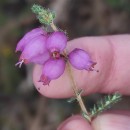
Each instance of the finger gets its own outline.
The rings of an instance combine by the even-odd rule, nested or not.
[[[110,112],[108,114],[108,112],[98,116],[98,117],[93,120],[91,126],[90,125],[83,117],[79,116],[73,116],[68,119],[61,124],[58,128],[58,130],[80,130],[78,129],[87,130],[129,130],[130,128],[130,123],[129,125],[130,119],[130,112],[126,111],[112,111]]]
[[[61,124],[58,128],[57,130],[92,130],[92,129],[89,123],[82,117],[77,115],[78,116],[73,116],[68,119]]]
[[[130,84],[129,80],[130,74],[130,45],[129,40],[130,42],[130,36],[128,35],[119,35],[117,36],[96,37],[89,37],[77,39],[69,42],[67,50],[70,51],[75,48],[81,48],[87,51],[90,55],[92,60],[96,62],[97,62],[95,69],[98,69],[99,71],[98,73],[93,71],[94,72],[89,72],[84,70],[80,70],[74,69],[72,66],[72,73],[75,81],[78,88],[85,90],[84,94],[86,95],[92,93],[98,92],[105,93],[109,93],[117,91],[123,94],[128,95],[130,94]],[[56,80],[51,81],[51,82],[48,88],[48,86],[43,86],[42,83],[36,82],[39,80],[41,73],[41,66],[36,66],[34,70],[33,76],[34,84],[38,90],[38,88],[40,88],[39,92],[43,95],[54,98],[62,98],[69,97],[73,95],[73,92],[71,87],[72,83],[68,75],[68,72],[65,70],[64,74],[59,78]]]
[[[120,115],[119,112],[115,113],[111,113],[103,114],[99,116],[92,122],[92,126],[94,130],[130,130],[130,112],[126,112],[129,114],[123,114],[123,111]]]

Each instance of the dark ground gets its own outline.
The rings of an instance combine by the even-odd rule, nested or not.
[[[67,31],[69,36],[70,40],[74,38],[85,36],[93,36],[115,34],[121,34],[130,33],[130,0],[52,0],[37,0],[37,2],[34,0],[0,0],[0,82],[0,129],[3,130],[55,130],[58,124],[66,118],[72,114],[78,113],[79,109],[75,103],[69,104],[64,100],[59,100],[49,99],[41,96],[34,88],[31,75],[33,66],[31,65],[27,66],[23,66],[22,69],[15,68],[14,65],[17,61],[18,57],[15,53],[15,47],[17,43],[24,34],[33,28],[40,25],[36,19],[34,14],[30,10],[31,6],[35,3],[40,4],[46,7],[56,11],[57,16],[55,21],[58,26],[62,29]],[[124,108],[130,110],[130,98],[126,97],[121,103]],[[93,103],[100,95],[96,95],[89,97],[86,104],[90,107]],[[114,108],[118,108],[118,104],[117,106]]]

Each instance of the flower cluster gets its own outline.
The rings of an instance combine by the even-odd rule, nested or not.
[[[19,62],[15,65],[21,67],[22,63],[23,63],[27,64],[32,62],[33,63],[39,64],[43,66],[42,70],[42,74],[40,77],[39,82],[42,82],[44,86],[45,85],[49,85],[50,81],[58,78],[62,75],[65,69],[66,63],[67,62],[69,61],[73,67],[80,70],[84,69],[90,71],[94,70],[94,66],[96,63],[91,60],[87,52],[81,49],[75,48],[77,49],[72,50],[70,53],[65,55],[64,52],[65,47],[66,49],[67,43],[67,38],[64,32],[58,31],[56,31],[52,33],[48,33],[41,28],[36,28],[29,32],[21,39],[17,45],[16,50],[16,52],[19,51],[23,52],[20,54]]]

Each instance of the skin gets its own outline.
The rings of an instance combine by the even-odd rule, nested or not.
[[[130,83],[129,79],[130,75],[130,35],[116,35],[114,36],[92,37],[86,37],[73,40],[69,42],[68,41],[67,51],[69,52],[75,48],[79,48],[83,49],[87,51],[91,57],[92,61],[97,62],[97,63],[94,68],[100,71],[97,73],[96,71],[88,72],[84,70],[77,70],[72,67],[72,73],[75,81],[78,87],[84,90],[84,95],[86,95],[94,93],[110,93],[119,92],[124,95],[130,95]],[[58,128],[58,130],[80,130],[78,129],[85,130],[130,130],[130,111],[115,111],[111,112],[107,112],[98,116],[98,117],[93,120],[91,124],[90,124],[83,118],[79,115],[73,116],[68,119],[62,123],[61,124]],[[59,78],[57,80],[51,81],[49,87],[43,86],[42,83],[36,82],[38,81],[41,74],[41,66],[37,65],[36,65],[34,69],[33,76],[34,85],[35,85],[38,91],[43,95],[47,97],[54,98],[66,98],[71,97],[73,96],[73,92],[71,86],[71,81],[69,78],[67,70],[65,70],[64,74]],[[38,89],[39,87],[40,89],[39,91]]]

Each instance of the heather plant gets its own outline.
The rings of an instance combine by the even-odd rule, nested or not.
[[[44,85],[41,87],[48,87],[51,80],[55,80],[61,76],[64,72],[65,68],[67,69],[69,78],[71,79],[72,85],[72,89],[74,93],[74,97],[68,100],[68,102],[71,102],[77,100],[81,109],[82,113],[82,116],[90,122],[96,116],[104,110],[105,110],[111,107],[111,105],[117,102],[121,99],[121,95],[118,93],[113,94],[107,96],[96,104],[93,108],[88,111],[86,108],[82,99],[82,93],[85,92],[81,89],[78,89],[78,88],[74,80],[72,73],[71,66],[79,70],[83,70],[88,71],[92,71],[89,73],[97,73],[101,70],[95,70],[95,65],[98,64],[98,61],[93,61],[90,54],[84,50],[80,48],[76,48],[74,49],[70,52],[66,49],[67,45],[68,38],[65,32],[60,29],[57,28],[54,23],[55,14],[53,11],[44,8],[39,5],[33,5],[32,7],[32,11],[36,14],[37,18],[42,25],[41,27],[37,28],[34,29],[26,34],[25,35],[18,43],[16,48],[16,52],[21,50],[21,54],[19,60],[15,65],[21,67],[23,63],[26,64],[32,63],[41,65],[42,67],[42,73],[39,77],[39,81],[37,82],[41,82]],[[44,27],[46,26],[51,26],[53,30],[53,32],[48,32]],[[41,90],[39,87],[38,90],[41,94]]]

